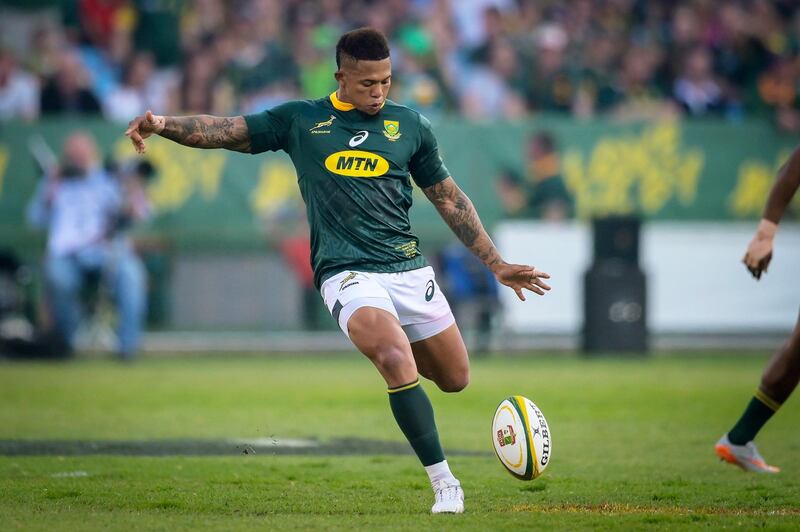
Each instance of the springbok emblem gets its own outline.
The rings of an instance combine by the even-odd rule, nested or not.
[[[332,126],[333,120],[337,119],[334,115],[330,115],[330,116],[329,120],[325,121],[319,122],[313,127],[309,129],[309,131],[313,131],[320,128],[324,127],[328,127]]]

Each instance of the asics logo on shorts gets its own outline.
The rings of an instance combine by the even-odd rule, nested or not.
[[[433,297],[435,289],[435,288],[433,280],[429,280],[426,286],[425,299],[425,300],[429,302]]]

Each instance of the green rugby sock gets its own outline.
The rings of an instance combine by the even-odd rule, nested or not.
[[[742,416],[728,434],[729,441],[735,445],[743,445],[754,439],[756,435],[764,425],[780,407],[782,405],[775,401],[765,394],[760,390],[758,390],[746,408]]]
[[[397,423],[411,445],[423,466],[429,466],[441,462],[445,459],[435,422],[433,409],[429,399],[420,384],[418,379],[412,383],[388,389],[390,406]]]

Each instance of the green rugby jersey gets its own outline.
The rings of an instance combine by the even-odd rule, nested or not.
[[[437,144],[429,122],[417,112],[387,100],[380,112],[373,116],[358,111],[350,104],[340,101],[334,93],[328,97],[316,100],[292,101],[261,113],[245,116],[251,141],[251,153],[282,150],[289,154],[296,169],[301,195],[306,203],[311,235],[311,256],[315,284],[319,288],[324,280],[344,270],[356,270],[387,273],[411,270],[426,266],[427,262],[418,249],[418,239],[411,231],[408,212],[412,204],[412,179],[422,189],[446,179],[450,174],[439,156]]]

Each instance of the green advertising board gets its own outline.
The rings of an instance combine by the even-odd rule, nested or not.
[[[624,124],[602,121],[581,122],[564,118],[544,117],[524,123],[472,123],[452,118],[434,124],[443,156],[455,179],[471,197],[488,228],[507,216],[497,194],[497,175],[509,168],[524,176],[526,141],[534,131],[549,131],[557,141],[562,176],[575,200],[577,216],[582,218],[611,213],[638,213],[647,219],[670,220],[730,220],[758,218],[776,172],[800,138],[781,134],[766,122],[667,122]],[[178,248],[209,249],[232,246],[263,247],[267,236],[277,227],[285,229],[285,213],[301,205],[294,170],[288,157],[280,152],[255,156],[218,150],[191,150],[160,138],[149,138],[147,156],[159,170],[148,190],[157,216],[142,232],[158,236]],[[33,124],[3,123],[0,127],[0,239],[7,245],[25,247],[35,241],[25,225],[24,208],[41,177],[29,149],[30,140],[38,135],[57,152],[68,132],[84,128],[96,137],[105,155],[123,159],[134,157],[134,151],[122,133],[124,124],[51,120]],[[412,211],[413,226],[424,241],[439,242],[449,239],[449,231],[419,190]]]

